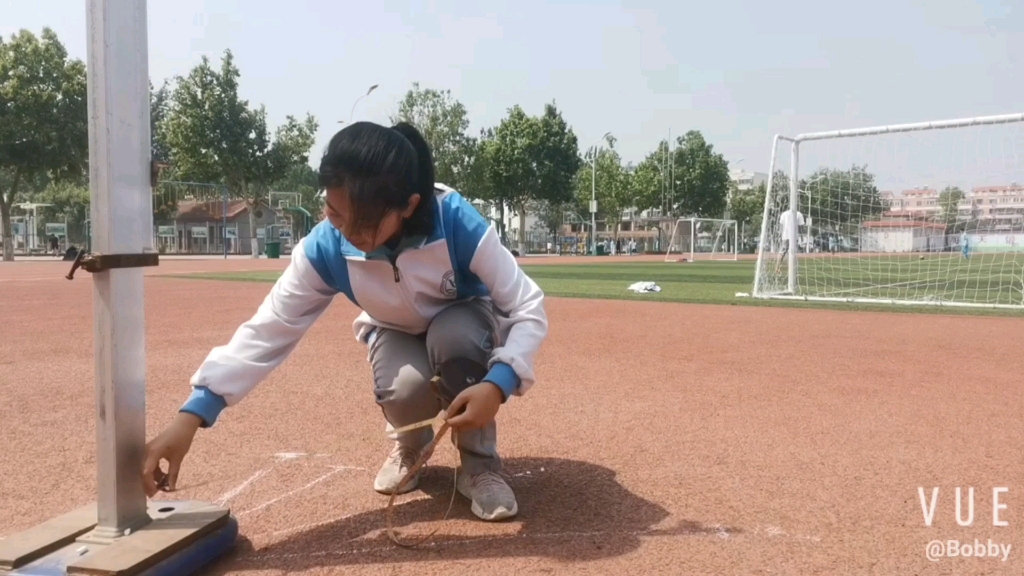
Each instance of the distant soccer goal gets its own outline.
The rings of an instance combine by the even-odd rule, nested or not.
[[[737,260],[737,222],[733,220],[698,218],[682,218],[675,222],[668,244],[665,262],[705,260]]]
[[[1024,308],[1024,113],[808,134],[794,137],[776,136],[773,144],[753,289],[753,297],[819,301]]]

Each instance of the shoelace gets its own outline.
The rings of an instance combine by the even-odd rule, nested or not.
[[[474,478],[474,482],[478,488],[485,490],[499,490],[507,485],[498,474],[493,472],[484,472]]]
[[[398,444],[392,451],[390,455],[390,459],[397,459],[401,467],[408,467],[415,464],[417,457],[417,452],[415,449]]]
[[[414,547],[426,542],[439,530],[439,526],[429,533],[414,542],[405,542],[401,540],[394,528],[393,521],[394,501],[399,492],[416,474],[426,463],[432,455],[437,445],[450,429],[453,445],[458,449],[458,433],[444,420],[432,441],[422,449],[418,459],[408,471],[391,494],[386,511],[386,528],[389,538],[396,544],[403,547]],[[448,517],[453,505],[457,493],[458,465],[454,470],[452,495],[447,509],[441,521],[444,522]]]

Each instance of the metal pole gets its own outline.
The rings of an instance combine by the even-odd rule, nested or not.
[[[222,233],[223,256],[226,260],[228,256],[227,239],[226,233],[227,229],[228,196],[226,187],[222,188],[223,196]]]
[[[690,222],[691,239],[690,246],[690,261],[693,262],[695,255],[694,245],[695,241],[694,242],[695,224],[696,224],[695,220],[691,219]]]
[[[790,187],[790,230],[788,262],[788,292],[795,296],[797,292],[797,256],[799,231],[797,227],[797,213],[799,209],[798,194],[798,142],[792,142],[792,149]]]
[[[350,113],[350,118],[349,122],[351,123],[354,116],[354,111],[358,103],[364,98],[374,91],[379,85],[375,84],[368,89],[367,93],[359,97],[354,103],[352,109]]]
[[[768,216],[772,206],[771,201],[777,160],[778,144],[780,140],[780,136],[776,135],[773,140],[772,152],[770,160],[768,180],[766,188],[760,233],[760,237],[757,248],[757,262],[755,268],[755,277],[753,289],[753,296],[758,298],[762,293],[761,280],[763,268],[766,264],[764,257],[767,249],[766,244],[768,237],[768,226],[769,220]]]
[[[592,162],[592,196],[590,209],[592,217],[591,240],[591,255],[596,255],[596,170],[597,150],[595,147]]]
[[[152,192],[150,178],[150,125],[147,22],[146,0],[91,0],[87,1],[89,146],[91,199],[91,219],[95,250],[104,254],[138,254],[152,248]],[[145,442],[145,349],[143,268],[122,268],[92,273],[94,310],[94,351],[97,412],[98,523],[94,537],[115,538],[150,521],[147,511],[147,499],[140,480]]]

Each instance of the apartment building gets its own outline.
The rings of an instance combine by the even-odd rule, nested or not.
[[[1024,228],[1024,186],[1017,183],[1006,185],[975,187],[965,192],[965,196],[958,204],[958,220],[978,220],[981,227],[996,230],[1018,230]],[[940,190],[928,187],[921,187],[903,191],[898,195],[887,191],[881,193],[882,200],[889,206],[889,210],[883,215],[888,218],[902,218],[910,220],[935,220],[941,216]]]

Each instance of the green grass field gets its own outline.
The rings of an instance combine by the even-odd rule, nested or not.
[[[1013,316],[1024,316],[1024,311],[932,306],[904,306],[764,300],[735,296],[739,292],[748,293],[752,291],[755,263],[751,261],[733,262],[570,264],[523,265],[523,270],[534,279],[549,296],[583,298],[632,300],[730,305],[773,306],[846,310]],[[234,272],[193,274],[177,276],[188,278],[272,283],[278,278],[279,272]],[[814,272],[806,277],[821,279],[824,274],[849,275],[851,279],[863,271],[847,267],[824,270],[821,262],[812,264]],[[636,294],[625,289],[631,284],[640,281],[653,281],[663,289],[659,293]],[[920,277],[929,277],[925,263],[921,263]],[[892,270],[874,261],[871,266]],[[904,268],[902,277],[907,278],[908,271]],[[918,277],[911,271],[910,277]],[[813,270],[810,265],[805,271]]]

